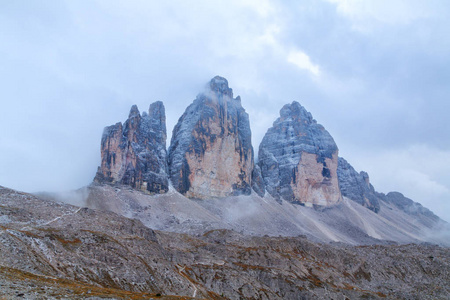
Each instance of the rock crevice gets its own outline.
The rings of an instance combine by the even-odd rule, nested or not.
[[[166,145],[166,128],[165,109],[163,103],[159,101],[151,104],[148,113],[145,112],[141,115],[136,105],[132,106],[128,118],[124,124],[120,123],[104,128],[101,144],[101,163],[94,181],[116,184],[124,184],[151,193],[163,193],[168,191],[168,175]]]

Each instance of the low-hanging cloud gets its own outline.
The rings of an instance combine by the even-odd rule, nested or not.
[[[227,78],[236,95],[241,95],[243,105],[249,113],[253,134],[253,145],[256,151],[265,132],[272,124],[282,106],[295,100],[301,102],[334,137],[343,156],[357,168],[369,171],[377,189],[384,191],[395,189],[445,215],[450,213],[446,189],[450,188],[448,181],[439,179],[442,173],[450,174],[450,162],[446,154],[450,148],[448,113],[450,109],[448,78],[450,74],[450,46],[447,29],[449,25],[447,1],[362,1],[356,6],[353,1],[302,1],[280,2],[263,1],[191,2],[182,1],[158,2],[138,1],[81,1],[36,2],[4,1],[0,4],[0,62],[1,102],[3,114],[0,120],[0,184],[25,191],[59,191],[78,188],[90,183],[100,162],[99,145],[103,127],[126,119],[131,104],[137,104],[142,112],[153,102],[160,99],[165,102],[169,134],[179,117],[210,78],[218,74]],[[395,162],[415,145],[425,145],[427,154],[414,155],[400,163]],[[440,163],[442,167],[417,167],[417,158],[434,165]],[[403,170],[404,175],[392,169],[396,166]],[[382,153],[392,153],[390,161]]]

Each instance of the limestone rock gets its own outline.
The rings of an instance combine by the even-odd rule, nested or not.
[[[261,170],[259,166],[260,165],[255,164],[252,174],[252,187],[255,192],[261,197],[263,197],[265,194],[265,187],[264,180],[262,176]]]
[[[152,193],[163,193],[168,191],[168,175],[166,145],[166,130],[165,109],[163,103],[159,101],[150,105],[149,112],[141,115],[136,105],[133,105],[130,111],[128,119],[123,125],[119,123],[105,128],[102,138],[101,145],[101,164],[96,176],[95,181],[100,182],[118,183],[128,185],[138,189]]]
[[[273,197],[310,206],[314,205],[327,206],[338,203],[341,199],[337,176],[338,154],[338,149],[332,137],[324,128],[313,119],[311,114],[304,109],[299,103],[295,101],[286,105],[280,110],[280,117],[273,124],[264,137],[259,149],[259,163],[267,190]]]
[[[180,118],[174,129],[169,150],[169,159],[170,177],[175,188],[186,197],[204,199],[211,197],[224,197],[232,195],[251,194],[251,180],[254,162],[253,157],[253,149],[251,143],[251,134],[248,115],[242,106],[240,97],[233,98],[233,93],[225,78],[217,76],[212,79],[204,92],[199,95]]]
[[[396,206],[408,214],[419,217],[426,217],[434,221],[438,221],[440,218],[428,209],[424,207],[419,203],[415,202],[412,200],[406,197],[402,194],[398,192],[390,192],[380,199]]]
[[[337,172],[339,183],[339,185],[342,195],[364,206],[377,213],[380,209],[380,205],[378,196],[373,187],[370,183],[368,174],[362,171],[359,173],[343,158],[339,157],[338,162],[338,167]]]

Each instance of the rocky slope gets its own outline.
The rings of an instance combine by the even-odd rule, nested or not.
[[[212,79],[204,92],[199,95],[180,118],[174,129],[169,150],[168,160],[172,184],[179,192],[188,197],[203,199],[214,197],[224,197],[232,195],[251,194],[253,164],[253,149],[251,143],[251,134],[248,115],[241,105],[240,97],[233,98],[233,93],[225,78],[217,76]]]
[[[336,243],[324,244],[314,243],[302,237],[263,237],[247,236],[228,230],[215,230],[196,236],[150,230],[139,221],[122,217],[110,212],[99,211],[41,200],[31,195],[0,187],[0,294],[8,299],[19,297],[30,299],[95,299],[94,297],[121,299],[147,299],[151,298],[180,299],[356,299],[364,298],[377,299],[447,299],[450,295],[450,249],[431,245],[381,245],[357,247]],[[351,202],[362,209],[370,210]]]
[[[203,200],[189,199],[171,188],[168,193],[150,197],[127,186],[92,185],[79,193],[88,195],[86,204],[88,207],[116,212],[121,215],[141,220],[148,227],[155,229],[197,235],[215,229],[230,229],[247,235],[292,236],[305,235],[311,240],[321,242],[341,242],[354,245],[377,244],[395,241],[400,243],[429,242],[449,245],[448,224],[432,215],[411,215],[392,203],[384,201],[380,201],[380,211],[376,213],[346,198],[331,208],[316,209],[294,204],[284,200],[276,200],[268,194],[262,198],[256,194],[235,196],[223,198]],[[447,238],[441,235],[447,232]]]
[[[337,176],[338,176],[339,185],[342,195],[366,207],[375,212],[378,212],[380,209],[380,204],[379,195],[375,192],[374,187],[370,184],[369,177],[367,173],[362,171],[360,173],[356,172],[354,168],[344,159],[340,157],[338,160]]]
[[[168,191],[168,175],[166,145],[166,130],[165,109],[163,103],[159,101],[150,105],[149,112],[141,115],[136,105],[131,108],[127,121],[123,124],[119,123],[105,128],[102,138],[101,145],[101,163],[95,179],[96,182],[104,182],[125,184],[150,193],[163,193]]]
[[[337,178],[338,154],[338,149],[331,135],[319,124],[311,116],[299,103],[295,101],[286,105],[280,110],[280,116],[266,133],[259,148],[259,165],[268,192],[277,199],[283,199],[290,202],[304,204],[310,206],[314,205],[327,206],[334,205],[342,200]]]

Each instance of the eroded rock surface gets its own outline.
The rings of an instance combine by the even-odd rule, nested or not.
[[[169,157],[170,177],[175,188],[187,197],[203,199],[214,197],[224,197],[232,195],[251,194],[251,180],[253,168],[253,149],[251,143],[251,134],[248,115],[241,105],[240,97],[233,98],[233,93],[225,78],[217,76],[212,79],[204,92],[199,95],[180,118],[174,129],[169,150]]]
[[[98,171],[94,181],[103,182],[126,184],[138,189],[152,193],[163,193],[168,191],[168,175],[166,145],[166,128],[165,109],[163,103],[159,101],[150,105],[148,114],[145,112],[141,115],[136,105],[132,106],[127,121],[123,124],[119,123],[105,128],[102,138],[101,145],[101,166]]]
[[[332,137],[324,128],[313,119],[311,114],[297,102],[283,106],[280,112],[280,116],[266,133],[259,148],[259,163],[267,191],[275,198],[308,205],[330,206],[338,203],[341,199],[337,176],[338,154],[338,149]]]
[[[31,195],[0,187],[0,295],[6,299],[224,299],[450,299],[450,249],[427,244],[352,246],[336,243],[315,243],[303,237],[292,237],[246,236],[230,230],[214,230],[195,236],[170,232],[154,231],[144,226],[139,220],[122,217],[113,213],[41,200]]]
[[[370,183],[368,174],[362,170],[359,174],[344,158],[339,158],[338,163],[337,176],[338,174],[339,185],[342,195],[364,206],[377,213],[380,209],[380,205],[378,196],[373,187]]]

